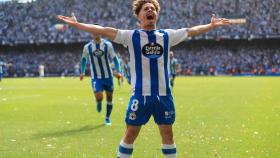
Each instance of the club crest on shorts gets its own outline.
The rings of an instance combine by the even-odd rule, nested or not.
[[[162,46],[159,44],[154,42],[150,42],[152,43],[149,43],[143,46],[142,50],[142,54],[146,57],[148,58],[155,59],[161,57],[164,51]]]
[[[129,119],[131,120],[135,120],[136,119],[136,115],[135,112],[131,112],[129,115]]]
[[[175,114],[175,112],[173,111],[165,111],[165,118],[167,119],[173,117],[171,116]]]
[[[104,55],[104,51],[100,50],[101,49],[96,49],[93,53],[94,56],[99,57],[103,56]]]

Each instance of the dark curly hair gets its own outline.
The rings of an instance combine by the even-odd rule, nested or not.
[[[133,3],[133,12],[136,17],[137,17],[143,5],[147,3],[152,3],[155,7],[156,10],[159,14],[160,10],[160,5],[158,1],[159,0],[134,0]]]

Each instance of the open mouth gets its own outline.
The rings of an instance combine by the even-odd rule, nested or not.
[[[151,15],[148,15],[147,18],[149,20],[153,20],[155,18]]]

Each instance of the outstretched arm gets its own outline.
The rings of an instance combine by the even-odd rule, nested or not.
[[[101,35],[108,38],[108,39],[113,40],[114,40],[117,34],[117,29],[109,27],[103,27],[98,25],[88,24],[78,22],[74,14],[72,14],[72,17],[68,17],[60,15],[57,16],[57,18],[61,20],[78,29],[81,30],[92,33]]]
[[[222,26],[226,26],[230,25],[230,21],[227,19],[221,18],[223,19],[215,18],[217,17],[213,14],[211,19],[211,23],[210,24],[195,26],[189,29],[188,30],[188,36],[190,37],[197,36],[201,34],[205,33],[217,27]]]

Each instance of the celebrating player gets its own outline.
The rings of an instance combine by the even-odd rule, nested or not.
[[[103,92],[104,89],[106,91],[107,107],[105,123],[109,126],[111,123],[110,116],[112,111],[113,105],[113,93],[114,89],[113,80],[113,75],[112,70],[109,64],[109,56],[114,62],[115,68],[118,73],[120,72],[120,66],[118,58],[115,53],[111,42],[104,39],[102,39],[100,35],[93,34],[93,40],[85,45],[83,50],[83,54],[81,60],[81,70],[80,79],[83,80],[85,74],[87,62],[88,58],[90,62],[91,73],[92,79],[92,86],[97,104],[97,112],[101,112],[102,108]],[[120,77],[122,76],[120,75],[116,75]]]
[[[184,28],[176,30],[170,29],[157,29],[156,24],[159,18],[160,6],[157,0],[133,0],[133,11],[139,22],[139,29],[131,30],[122,30],[109,27],[105,27],[89,24],[79,23],[74,16],[70,17],[67,17],[59,15],[58,18],[66,22],[76,28],[85,31],[99,34],[110,39],[111,40],[124,45],[129,49],[130,57],[130,65],[132,92],[127,111],[125,120],[127,125],[125,135],[120,144],[118,155],[119,158],[128,158],[132,155],[133,149],[133,144],[139,133],[142,125],[147,123],[151,115],[153,115],[155,121],[158,125],[162,140],[162,151],[166,158],[172,158],[177,157],[175,144],[173,138],[173,130],[172,126],[175,120],[175,109],[169,83],[169,76],[168,67],[170,62],[169,53],[170,47],[174,46],[187,39],[187,37],[192,37],[209,31],[219,26],[226,26],[230,24],[229,19],[218,19],[213,15],[210,23],[205,25],[196,26],[191,28]]]

